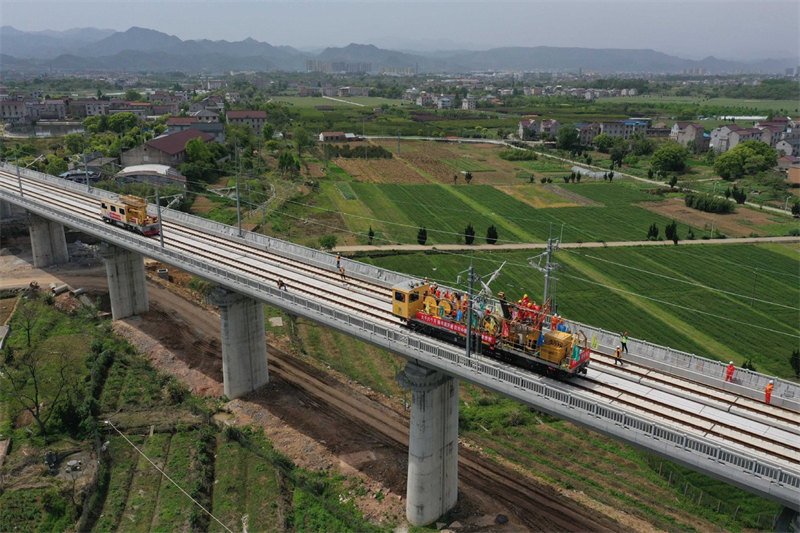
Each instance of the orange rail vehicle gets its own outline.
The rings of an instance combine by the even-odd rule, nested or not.
[[[119,201],[105,200],[101,202],[101,216],[104,221],[147,236],[159,234],[159,222],[158,217],[151,216],[147,214],[147,204],[144,198],[130,195],[119,195]]]
[[[555,314],[550,314],[549,304],[540,307],[528,301],[508,302],[501,291],[494,300],[484,299],[472,311],[471,330],[472,346],[485,355],[524,368],[543,371],[555,377],[569,377],[581,373],[586,373],[590,358],[590,349],[583,331],[569,332],[562,318]],[[393,288],[393,313],[402,319],[410,329],[462,346],[466,346],[468,295],[448,291],[442,291],[428,283],[422,283],[413,287],[397,286]]]

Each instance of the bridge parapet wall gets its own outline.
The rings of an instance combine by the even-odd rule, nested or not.
[[[724,380],[728,362],[713,360],[639,339],[629,338],[627,344],[630,354],[624,355],[634,361],[717,387],[726,388],[755,399],[763,400],[763,391],[769,380],[774,380],[773,402],[779,398],[783,406],[800,412],[800,384],[779,378],[737,367],[734,385],[726,384]],[[613,352],[620,339],[619,334],[577,322],[565,321],[572,331],[582,330],[589,339],[596,338],[600,348],[609,353]]]

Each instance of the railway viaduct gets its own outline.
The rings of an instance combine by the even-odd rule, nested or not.
[[[258,234],[242,233],[231,227],[170,210],[163,212],[165,243],[105,225],[99,218],[98,200],[117,195],[5,164],[0,167],[0,218],[9,214],[11,203],[27,210],[34,265],[43,267],[68,261],[64,224],[102,239],[102,255],[106,266],[113,319],[119,319],[146,311],[149,305],[145,281],[144,256],[151,257],[218,284],[209,300],[220,308],[224,387],[225,394],[234,399],[267,384],[269,378],[262,303],[270,304],[398,354],[410,361],[397,379],[412,392],[407,489],[407,519],[414,525],[430,524],[456,504],[457,492],[459,380],[467,381],[693,468],[785,505],[787,519],[797,521],[800,498],[800,386],[777,379],[772,404],[792,415],[793,422],[774,424],[730,406],[758,399],[768,376],[741,370],[737,384],[721,384],[725,366],[717,362],[632,339],[630,360],[647,364],[654,371],[723,388],[728,399],[723,402],[695,399],[691,395],[648,385],[640,378],[637,386],[671,396],[673,404],[694,403],[696,411],[717,410],[735,425],[755,428],[749,433],[768,435],[795,442],[784,449],[763,445],[758,452],[715,437],[712,432],[644,416],[638,410],[552,380],[475,355],[469,358],[457,347],[415,334],[352,303],[359,300],[371,300],[391,310],[390,287],[420,280],[361,263],[343,260],[350,284],[336,279],[335,260],[332,255]],[[571,327],[582,330],[608,350],[616,341],[616,335],[584,324],[570,323]],[[293,280],[288,291],[278,288],[277,279]]]

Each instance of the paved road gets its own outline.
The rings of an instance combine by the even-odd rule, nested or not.
[[[491,245],[485,244],[475,245],[453,244],[429,245],[420,245],[416,244],[337,246],[334,251],[344,253],[349,253],[365,251],[405,251],[409,252],[438,250],[447,251],[482,250],[510,250],[543,249],[547,247],[547,243],[512,243]],[[728,244],[751,243],[767,243],[771,242],[784,243],[800,243],[800,237],[790,236],[783,236],[779,237],[751,237],[741,238],[681,240],[678,245]],[[636,241],[565,243],[558,244],[560,248],[592,248],[638,246],[673,246],[673,242],[669,240],[662,241]]]

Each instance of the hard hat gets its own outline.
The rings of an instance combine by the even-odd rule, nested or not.
[[[628,333],[628,331],[625,331],[625,335],[629,334]]]
[[[773,384],[773,380],[769,380],[769,384]]]
[[[622,346],[617,346],[617,349],[620,349],[621,347]]]
[[[524,294],[524,298],[528,298],[528,295],[526,294]]]
[[[729,364],[731,364],[731,365],[735,363],[732,361],[731,360]]]

